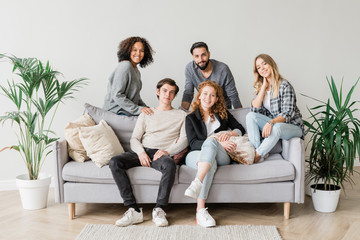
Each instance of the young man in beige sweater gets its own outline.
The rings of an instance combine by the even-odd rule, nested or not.
[[[176,166],[172,156],[180,152],[187,147],[188,143],[185,130],[185,111],[172,108],[172,102],[179,90],[174,80],[167,78],[158,82],[156,91],[159,101],[159,105],[153,109],[153,115],[140,114],[137,121],[130,142],[132,152],[127,152],[112,158],[109,165],[116,183],[118,187],[125,206],[129,206],[128,211],[124,213],[123,217],[115,222],[116,226],[128,226],[137,223],[143,222],[143,215],[142,210],[137,206],[130,182],[126,172],[127,169],[138,166],[151,167],[161,172],[162,176],[160,182],[157,201],[152,213],[153,222],[158,226],[167,226],[168,224],[163,207],[167,205],[171,189],[175,178]]]

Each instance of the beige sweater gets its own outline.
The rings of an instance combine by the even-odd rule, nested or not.
[[[144,147],[148,148],[165,150],[172,156],[181,151],[188,145],[185,128],[185,120],[186,114],[184,111],[176,109],[165,111],[158,110],[151,108],[155,113],[152,115],[148,115],[141,113],[138,118],[130,141],[131,149],[139,155],[144,152]]]

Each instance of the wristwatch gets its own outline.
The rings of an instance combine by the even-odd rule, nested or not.
[[[266,122],[272,126],[275,124],[271,122],[273,121],[269,120],[270,121]]]

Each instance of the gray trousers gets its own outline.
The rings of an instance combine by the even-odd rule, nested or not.
[[[123,199],[125,207],[136,203],[136,201],[126,170],[134,167],[141,166],[141,164],[137,154],[134,152],[126,152],[114,157],[110,161],[109,165],[114,179],[118,187],[120,194]],[[164,206],[168,204],[169,196],[174,182],[176,170],[176,166],[173,159],[169,156],[163,156],[155,161],[153,161],[153,157],[158,149],[153,149],[145,148],[145,151],[152,160],[151,167],[161,172],[162,176],[160,182],[157,199],[157,204]]]

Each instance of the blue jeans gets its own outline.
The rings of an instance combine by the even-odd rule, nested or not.
[[[190,152],[186,157],[186,165],[192,168],[198,169],[197,162],[206,162],[210,164],[210,168],[203,181],[203,185],[198,199],[207,199],[208,195],[215,173],[217,169],[217,165],[226,165],[230,164],[231,159],[230,158],[226,151],[216,139],[210,138],[205,140],[200,151],[199,150]]]
[[[302,130],[300,127],[293,124],[283,123],[275,123],[272,128],[270,136],[266,138],[261,142],[261,137],[262,131],[265,125],[271,118],[268,117],[262,114],[253,112],[249,112],[246,117],[246,123],[249,141],[251,142],[256,149],[256,151],[259,155],[263,157],[275,146],[279,139],[283,139],[287,140],[294,137],[302,137]]]

